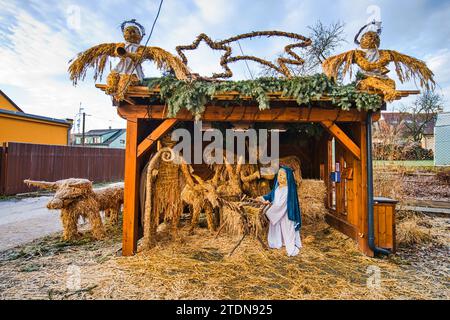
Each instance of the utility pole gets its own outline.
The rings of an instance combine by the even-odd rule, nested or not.
[[[84,147],[85,143],[85,120],[86,114],[87,113],[83,112],[82,117],[82,144]]]

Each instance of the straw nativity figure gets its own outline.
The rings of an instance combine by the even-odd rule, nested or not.
[[[123,202],[123,192],[124,190],[122,186],[115,186],[94,190],[92,186],[92,182],[86,179],[78,179],[72,178],[53,182],[24,180],[25,184],[46,190],[55,191],[54,195],[47,205],[47,208],[51,210],[61,210],[61,219],[63,227],[63,241],[74,241],[79,237],[78,226],[79,217],[89,221],[92,230],[92,234],[95,239],[102,239],[105,235],[105,230],[101,218],[100,211],[104,211],[106,216],[109,216],[109,220],[111,224],[118,224],[120,209]]]
[[[397,95],[395,81],[389,78],[386,74],[390,71],[387,67],[392,61],[395,65],[395,69],[401,83],[413,79],[418,79],[421,87],[427,89],[434,87],[435,83],[433,78],[434,74],[426,65],[423,61],[417,59],[393,50],[379,50],[380,45],[381,23],[373,21],[361,28],[355,38],[355,43],[360,48],[331,57],[324,61],[323,66],[324,73],[331,78],[337,79],[342,67],[342,72],[341,76],[344,77],[347,72],[351,72],[352,63],[358,65],[360,69],[362,78],[358,83],[358,89],[369,91],[377,91],[383,93],[385,102],[390,102],[396,99]],[[376,25],[376,31],[370,30],[366,32],[359,38],[363,31]]]
[[[173,72],[178,79],[186,79],[189,72],[187,68],[179,58],[159,47],[143,46],[140,44],[145,34],[145,28],[134,19],[122,23],[121,28],[125,43],[110,43],[97,45],[79,54],[77,58],[70,62],[69,71],[71,79],[75,86],[79,80],[84,80],[88,68],[94,68],[94,80],[101,78],[110,58],[120,58],[120,61],[107,78],[107,87],[106,92],[119,101],[124,99],[124,95],[129,85],[136,85],[144,79],[144,75],[141,63],[147,59],[156,63],[157,68],[164,71]]]

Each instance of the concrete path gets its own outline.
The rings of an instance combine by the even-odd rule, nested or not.
[[[43,196],[39,197],[19,199],[15,199],[0,201],[0,251],[14,247],[62,230],[59,215],[59,211],[51,211],[46,208],[46,205],[52,197],[50,196]]]

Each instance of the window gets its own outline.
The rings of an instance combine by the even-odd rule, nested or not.
[[[101,137],[94,137],[94,143],[99,144],[102,142],[102,141]]]
[[[75,145],[76,144],[81,144],[81,138],[80,137],[76,137]]]
[[[125,144],[125,140],[121,139],[120,142],[120,144]]]

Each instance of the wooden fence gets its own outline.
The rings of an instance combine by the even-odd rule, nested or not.
[[[14,195],[20,193],[35,191],[36,189],[27,187],[23,182],[24,179],[52,181],[69,178],[85,178],[97,183],[100,182],[111,182],[123,180],[124,170],[125,152],[121,149],[57,146],[17,143],[9,143],[0,147],[0,195]]]

